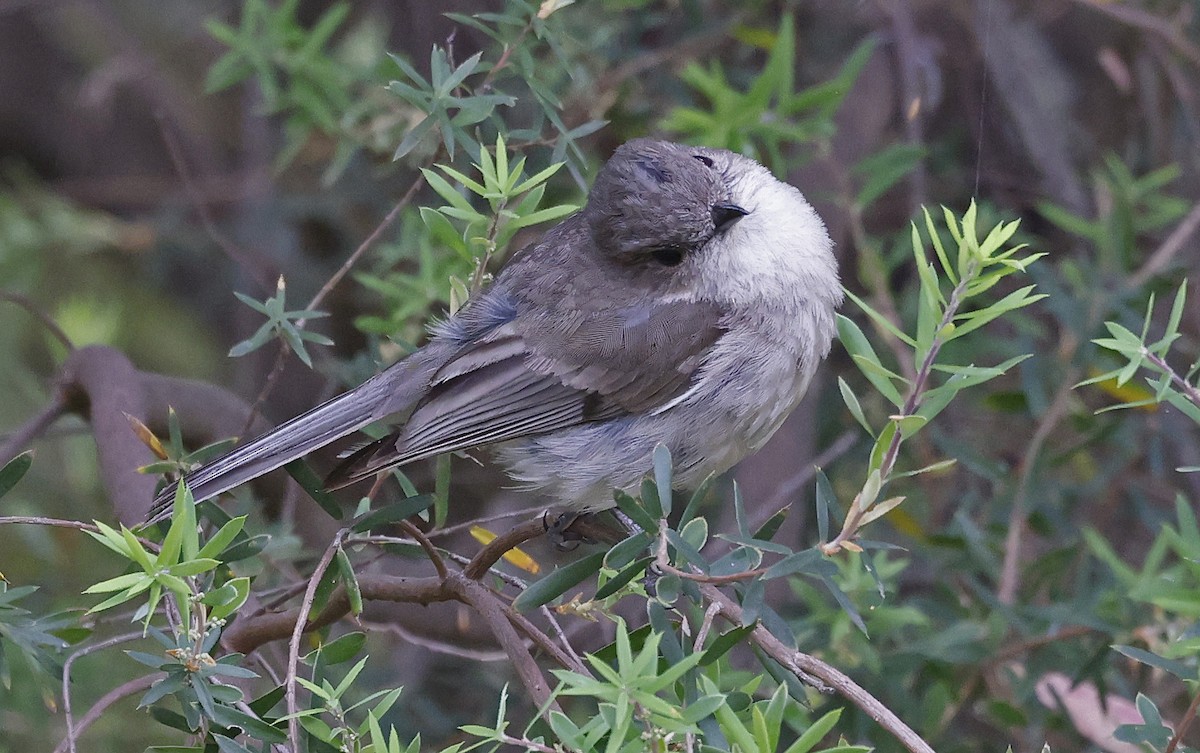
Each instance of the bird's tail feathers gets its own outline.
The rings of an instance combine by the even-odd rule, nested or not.
[[[287,464],[321,447],[364,427],[381,417],[376,410],[381,394],[370,380],[362,386],[334,398],[306,413],[294,418],[186,475],[184,479],[197,502],[208,499]],[[160,520],[167,515],[175,495],[174,485],[163,490],[156,498],[149,517],[150,521]]]

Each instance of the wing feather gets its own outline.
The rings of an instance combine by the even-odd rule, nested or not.
[[[431,388],[398,432],[353,454],[331,473],[326,485],[336,489],[389,467],[453,451],[556,431],[592,421],[654,410],[687,391],[710,348],[724,332],[721,309],[712,303],[693,301],[673,301],[664,303],[617,307],[563,317],[518,317],[492,331],[447,361],[431,378]]]

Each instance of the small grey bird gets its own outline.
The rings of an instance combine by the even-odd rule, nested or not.
[[[417,352],[353,389],[206,464],[184,477],[197,501],[213,497],[377,421],[396,422],[397,431],[350,454],[326,479],[327,488],[340,488],[395,466],[466,448],[494,445],[513,479],[577,513],[612,507],[614,489],[634,490],[650,467],[653,448],[661,442],[671,450],[678,486],[696,486],[709,472],[722,472],[763,445],[800,401],[835,332],[835,309],[843,298],[830,241],[821,220],[796,188],[777,180],[755,160],[727,151],[638,138],[619,147],[598,175],[585,206],[510,259],[491,285],[456,314],[432,327],[430,341]],[[174,493],[169,487],[156,500],[151,519],[165,515]]]

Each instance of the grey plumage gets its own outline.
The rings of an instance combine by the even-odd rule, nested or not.
[[[572,509],[593,510],[611,506],[611,489],[636,487],[659,441],[672,448],[681,485],[694,484],[711,471],[723,471],[765,442],[803,395],[817,364],[828,351],[841,292],[830,243],[818,217],[796,189],[778,181],[754,161],[729,152],[638,139],[620,147],[599,174],[585,207],[513,257],[487,288],[454,317],[433,327],[430,343],[416,353],[354,389],[236,449],[185,477],[197,499],[207,499],[384,418],[397,422],[396,432],[351,454],[328,476],[327,485],[335,489],[396,465],[475,446],[496,445],[513,478]],[[165,491],[154,507],[160,514],[171,497]]]

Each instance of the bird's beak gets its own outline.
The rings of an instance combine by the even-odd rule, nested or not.
[[[726,230],[743,217],[750,213],[749,211],[735,204],[726,202],[722,202],[714,205],[711,209],[711,215],[716,233],[720,233]]]

